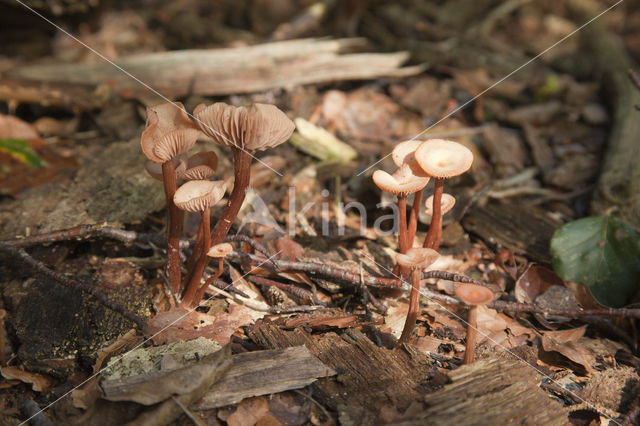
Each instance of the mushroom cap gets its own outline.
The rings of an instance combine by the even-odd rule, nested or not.
[[[187,180],[204,180],[216,173],[218,162],[218,158],[214,151],[210,151],[204,152],[197,153],[187,159],[186,162],[185,168],[178,176]]]
[[[383,170],[376,170],[372,176],[375,184],[380,188],[385,191],[395,195],[407,195],[416,192],[425,187],[429,180],[429,177],[423,177],[414,175],[409,165],[408,164],[404,164],[391,175]]]
[[[156,142],[153,148],[153,154],[163,162],[168,161],[177,156],[186,152],[194,145],[198,138],[200,131],[193,128],[180,128],[166,133]],[[153,161],[155,159],[149,158]]]
[[[172,103],[168,102],[147,108],[147,118],[146,127],[141,136],[141,147],[143,152],[148,159],[156,163],[161,163],[168,161],[167,156],[177,152],[179,154],[189,149],[196,141],[199,133],[195,125],[188,115],[182,103],[178,102]],[[177,133],[170,136],[167,134],[177,131]],[[185,132],[183,131],[190,128],[190,131]],[[172,144],[178,144],[173,147]],[[161,143],[161,147],[157,146]]]
[[[492,301],[494,296],[493,292],[488,288],[480,285],[468,283],[466,284],[462,284],[457,287],[455,291],[455,295],[461,300],[465,303],[469,305],[483,305],[488,303]]]
[[[233,248],[231,244],[227,243],[221,243],[211,247],[207,253],[207,256],[214,258],[221,258],[225,257],[233,252]]]
[[[174,195],[174,202],[176,206],[182,210],[193,212],[202,212],[207,208],[215,204],[223,198],[226,188],[225,181],[192,180],[185,183],[177,189]]]
[[[288,140],[295,128],[295,124],[280,110],[274,105],[255,103],[249,106],[237,107],[220,102],[207,106],[200,104],[195,108],[194,113],[201,130],[220,145],[239,148],[252,152],[259,151],[274,147]]]
[[[438,178],[447,178],[459,175],[465,172],[470,168],[473,161],[473,155],[471,151],[462,144],[452,141],[441,139],[426,140],[415,152],[415,157],[421,168],[429,175]]]
[[[163,180],[162,163],[156,163],[148,159],[145,163],[145,169],[152,178],[162,181]],[[173,161],[176,174],[177,177],[181,177],[185,170],[186,166],[184,157],[181,154],[180,156],[174,157]]]
[[[411,168],[413,173],[417,176],[425,177],[429,176],[420,166],[415,157],[415,150],[425,141],[419,140],[407,140],[396,145],[392,152],[392,158],[396,166],[400,167],[404,164],[408,164]]]
[[[455,197],[447,193],[443,193],[441,200],[441,214],[443,215],[451,210],[454,206],[456,201]],[[433,204],[434,196],[432,195],[425,200],[425,209],[426,207],[425,213],[429,216],[433,216]]]
[[[440,256],[438,252],[429,248],[423,248],[409,248],[405,254],[396,254],[396,262],[402,267],[413,269],[422,269],[426,268],[435,262]]]

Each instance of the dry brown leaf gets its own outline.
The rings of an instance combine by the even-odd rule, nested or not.
[[[53,378],[41,374],[28,372],[14,366],[0,368],[0,372],[4,378],[9,380],[16,379],[32,385],[32,389],[37,392],[45,392],[51,388],[55,382]]]
[[[240,327],[251,324],[254,320],[253,315],[255,311],[240,305],[233,304],[229,306],[228,311],[213,316],[194,311],[189,311],[183,308],[178,308],[156,315],[149,323],[149,331],[155,335],[152,339],[155,344],[160,344],[192,339],[202,336],[213,340],[222,345],[228,343],[232,334]]]
[[[226,420],[229,426],[239,426],[254,425],[269,413],[269,406],[265,397],[261,396],[258,397],[248,398],[239,403],[235,412],[229,416]]]
[[[542,349],[546,352],[556,352],[560,354],[583,367],[587,373],[592,373],[594,370],[593,366],[595,362],[595,357],[579,343],[579,339],[583,337],[587,325],[578,328],[565,330],[553,331],[544,332],[541,339],[541,343]],[[543,362],[554,361],[546,357]]]
[[[531,265],[527,269],[520,277],[517,281],[514,290],[517,301],[523,303],[532,303],[535,298],[546,291],[550,287],[554,285],[560,286],[564,286],[564,281],[554,272],[547,268],[535,265]]]

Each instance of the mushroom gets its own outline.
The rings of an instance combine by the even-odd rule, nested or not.
[[[443,193],[441,200],[441,214],[443,215],[452,210],[455,204],[455,197],[447,193]],[[424,213],[429,216],[433,216],[433,210],[434,212],[433,206],[434,196],[432,195],[425,200],[425,209]]]
[[[397,196],[398,202],[398,227],[399,231],[398,240],[398,248],[401,253],[406,253],[408,246],[406,216],[406,199],[407,195],[418,191],[426,186],[429,178],[414,175],[409,164],[403,164],[393,175],[381,170],[376,170],[372,176],[374,183],[381,189],[392,194]]]
[[[187,159],[184,168],[181,172],[177,172],[179,177],[188,180],[204,180],[212,176],[216,172],[218,163],[218,158],[215,152],[211,151],[206,152],[200,152],[193,155]]]
[[[167,248],[168,278],[174,293],[179,292],[181,283],[180,270],[179,243],[182,227],[182,212],[175,205],[173,200],[177,187],[177,182],[175,158],[186,151],[194,145],[199,135],[199,131],[187,115],[186,111],[180,102],[166,103],[147,108],[147,120],[146,127],[141,136],[141,148],[146,157],[152,162],[162,165],[162,174],[168,213],[168,235]]]
[[[404,254],[396,254],[396,262],[403,268],[411,269],[411,290],[409,307],[404,327],[400,338],[398,344],[406,343],[415,327],[418,311],[420,284],[423,269],[428,267],[438,259],[439,255],[435,250],[427,248],[411,248]]]
[[[193,301],[207,263],[207,257],[206,252],[210,245],[210,207],[222,199],[225,193],[226,185],[224,181],[193,180],[185,183],[175,192],[174,199],[175,205],[182,210],[201,213],[201,220],[198,232],[201,243],[196,245],[200,248],[198,252],[193,254],[196,258],[195,265],[192,273],[184,287],[184,292],[182,300],[182,305],[190,305]]]
[[[396,166],[400,167],[404,164],[408,164],[414,175],[424,177],[429,177],[419,165],[415,158],[415,150],[424,142],[420,140],[409,140],[400,143],[392,150],[392,158]],[[419,210],[423,195],[424,187],[414,193],[414,198],[407,227],[407,236],[408,246],[412,246],[417,228]]]
[[[163,181],[162,163],[155,163],[149,159],[145,163],[145,169],[150,176],[156,180]],[[179,177],[183,174],[186,169],[186,165],[184,161],[184,157],[181,155],[173,158],[175,172],[177,177]]]
[[[468,148],[456,142],[440,139],[426,140],[415,152],[415,157],[421,168],[429,175],[435,178],[433,209],[434,213],[432,219],[423,247],[437,250],[439,246],[442,234],[442,216],[441,203],[444,179],[462,174],[469,169],[473,161],[473,154]]]
[[[474,358],[475,345],[477,340],[477,318],[478,314],[477,309],[479,305],[484,305],[492,301],[494,296],[492,291],[486,287],[475,284],[460,284],[455,291],[455,295],[461,300],[469,306],[469,312],[467,322],[466,344],[463,364],[468,364],[473,362]]]
[[[223,243],[212,246],[206,254],[209,258],[218,259],[218,269],[216,273],[208,278],[202,286],[198,290],[192,304],[193,307],[197,306],[202,299],[208,287],[218,278],[222,275],[224,267],[223,262],[224,258],[233,252],[233,248],[231,244],[227,243]]]
[[[245,107],[236,107],[222,103],[216,103],[209,106],[202,104],[195,108],[194,113],[200,129],[217,143],[231,148],[234,160],[234,186],[226,208],[213,230],[211,236],[211,244],[215,245],[222,242],[236,217],[243,202],[250,179],[250,165],[255,152],[274,147],[288,140],[295,127],[294,123],[281,111],[276,106],[258,103]]]

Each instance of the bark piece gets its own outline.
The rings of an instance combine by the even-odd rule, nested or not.
[[[312,385],[319,401],[342,414],[345,406],[362,413],[361,418],[376,417],[382,405],[406,406],[420,398],[419,384],[427,379],[429,368],[423,355],[403,350],[392,350],[377,346],[358,330],[348,329],[338,335],[332,332],[312,336],[301,328],[285,331],[272,324],[263,323],[255,326],[249,335],[256,343],[269,348],[281,348],[303,344],[324,363],[338,372],[337,377],[320,379]]]
[[[493,203],[483,207],[475,206],[465,217],[462,223],[467,232],[474,232],[486,241],[492,241],[505,247],[527,255],[538,261],[550,262],[549,243],[554,232],[562,223],[548,215],[547,211],[536,207],[512,203],[503,204]]]
[[[428,409],[412,417],[412,421],[423,419],[430,424],[461,424],[470,425],[493,424],[531,424],[562,425],[567,424],[568,410],[563,408],[561,404],[551,399],[539,386],[541,378],[537,372],[522,361],[509,359],[484,359],[457,369],[448,374],[452,382],[439,391],[426,395],[424,399]]]
[[[326,366],[303,345],[290,348],[251,352],[232,356],[233,365],[224,377],[212,387],[210,391],[201,399],[195,407],[196,410],[206,410],[236,403],[245,398],[281,392],[288,390],[302,388],[314,382],[320,377],[330,376],[336,374],[334,370]]]
[[[187,50],[135,55],[116,61],[117,65],[166,96],[173,98],[191,95],[219,95],[256,92],[294,86],[349,80],[358,80],[415,75],[423,69],[419,66],[400,67],[410,56],[405,52],[379,54],[375,53],[340,54],[346,50],[364,47],[365,39],[349,39],[331,40],[303,39],[235,48],[203,50]],[[123,97],[134,96],[149,97],[149,90],[136,81],[108,63],[101,62],[92,64],[62,64],[27,66],[12,70],[10,74],[14,78],[44,82],[77,83],[98,85],[108,80]]]

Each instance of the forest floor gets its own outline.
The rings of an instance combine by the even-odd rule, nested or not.
[[[494,0],[400,1],[157,1],[135,6],[126,2],[68,2],[19,3],[0,1],[3,44],[0,50],[0,239],[9,242],[0,248],[0,424],[68,424],[263,424],[601,424],[638,424],[640,417],[640,367],[637,310],[613,313],[584,284],[563,279],[553,268],[550,240],[563,223],[615,211],[638,231],[637,194],[620,204],[604,196],[612,138],[639,137],[631,132],[640,120],[619,112],[620,105],[640,103],[623,66],[640,58],[640,6],[628,2]],[[140,143],[146,108],[167,99],[182,101],[190,113],[197,104],[221,101],[236,105],[258,102],[276,104],[298,125],[292,140],[258,156],[251,169],[251,190],[230,235],[238,235],[217,286],[212,286],[196,311],[177,309],[165,281],[165,203],[162,185],[146,173]],[[409,342],[397,346],[409,305],[408,292],[365,280],[366,276],[393,279],[397,240],[392,232],[395,198],[377,189],[370,176],[376,170],[394,171],[390,152],[399,141],[438,138],[456,140],[474,152],[470,172],[446,182],[445,191],[456,196],[455,208],[445,216],[440,258],[430,269],[444,272],[424,280],[417,326]],[[453,296],[456,282],[466,277],[488,284],[497,299],[479,312],[476,362],[462,366],[469,310]],[[217,179],[233,179],[233,159],[226,149],[203,138],[194,150],[218,153]],[[613,36],[626,61],[610,60],[592,42]],[[197,231],[198,215],[186,215],[184,255]],[[89,294],[94,287],[129,314],[128,318]],[[431,218],[421,213],[414,245],[421,245]],[[624,75],[613,91],[606,75]],[[214,219],[224,209],[223,201],[212,209]],[[580,26],[609,7],[591,26]],[[619,92],[628,83],[629,100]],[[623,305],[640,300],[637,293]]]

